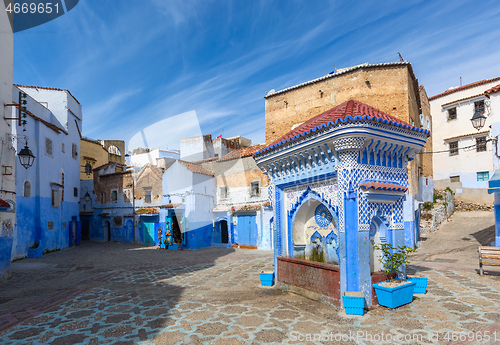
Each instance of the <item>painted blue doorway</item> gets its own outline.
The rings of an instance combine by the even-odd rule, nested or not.
[[[256,219],[256,215],[238,215],[238,244],[248,246],[257,246],[257,234]]]

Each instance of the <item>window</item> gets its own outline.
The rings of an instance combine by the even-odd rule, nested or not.
[[[122,216],[114,216],[113,219],[113,227],[117,227],[118,228],[123,226],[123,220]]]
[[[223,186],[219,188],[220,192],[220,199],[227,199],[228,193],[228,188],[227,186]]]
[[[101,193],[100,196],[100,202],[101,204],[105,204],[106,202],[106,193]]]
[[[65,145],[66,144],[62,143],[62,153],[65,153]]]
[[[128,201],[129,203],[131,198],[130,195],[131,193],[129,189],[125,189],[127,190],[124,190],[123,197],[124,195],[124,202],[128,203]]]
[[[452,108],[448,109],[448,120],[452,120],[457,119],[457,110],[455,106],[454,108]]]
[[[112,146],[109,147],[108,150],[109,153],[112,154],[116,155],[121,156],[121,152],[117,146],[112,145]]]
[[[483,172],[477,172],[477,181],[488,181],[489,179],[489,172],[487,171]]]
[[[31,185],[30,181],[25,181],[23,187],[23,196],[29,198],[31,197]]]
[[[117,190],[112,190],[111,193],[111,201],[117,201]]]
[[[484,100],[482,100],[474,102],[474,113],[479,112],[483,114],[484,114],[485,110],[485,104]]]
[[[78,188],[75,187],[74,190],[74,197],[78,197]]]
[[[78,146],[76,144],[72,144],[72,157],[75,159],[77,159],[78,155]]]
[[[461,182],[460,181],[460,176],[451,176],[450,178],[450,182],[453,183]]]
[[[453,141],[455,142],[450,142],[449,144],[450,156],[453,156],[458,155],[459,151],[458,150],[458,141]]]
[[[48,156],[52,156],[53,148],[53,143],[51,139],[47,138],[46,139],[45,145],[46,153]]]
[[[476,139],[476,150],[477,152],[481,152],[486,151],[486,137],[479,137],[477,138]]]
[[[52,207],[57,208],[59,208],[61,204],[61,194],[60,190],[52,189]]]
[[[152,202],[151,199],[151,190],[146,190],[145,193],[145,201],[146,203],[150,203]]]
[[[255,181],[250,183],[250,196],[259,196],[260,194],[260,185],[259,181]]]
[[[53,229],[53,222],[48,222],[48,229],[51,230]]]

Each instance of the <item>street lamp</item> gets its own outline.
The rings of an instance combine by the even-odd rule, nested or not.
[[[32,165],[34,161],[35,157],[29,148],[26,141],[25,147],[23,149],[22,148],[18,154],[21,165],[27,169],[32,166]]]
[[[84,200],[87,202],[89,202],[91,198],[88,192],[87,192],[84,197]]]
[[[473,116],[471,119],[471,120],[473,127],[479,131],[485,125],[486,117],[479,111],[477,111]]]

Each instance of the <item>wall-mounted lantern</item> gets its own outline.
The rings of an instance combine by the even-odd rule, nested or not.
[[[35,157],[31,151],[28,146],[27,141],[26,142],[25,147],[19,151],[18,155],[21,165],[26,169],[27,169],[32,166],[32,165],[34,161]]]
[[[483,116],[485,115],[478,111],[472,116],[471,120],[473,127],[479,131],[480,129],[484,127],[486,119],[486,116]]]

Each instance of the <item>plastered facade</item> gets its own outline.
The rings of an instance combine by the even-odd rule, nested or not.
[[[433,150],[434,154],[433,161],[434,185],[436,189],[443,189],[449,187],[456,193],[455,198],[460,201],[479,203],[494,203],[493,195],[487,194],[487,180],[479,180],[478,173],[488,173],[490,178],[494,172],[493,161],[493,149],[492,142],[487,142],[485,151],[477,151],[476,142],[477,138],[487,138],[491,136],[492,114],[500,111],[484,94],[485,91],[500,83],[500,78],[495,78],[486,83],[478,82],[479,85],[465,86],[451,92],[430,97],[430,106],[433,125]],[[470,120],[474,114],[475,110],[474,102],[484,101],[486,121],[484,127],[478,131],[472,125]],[[450,145],[453,141],[458,144],[458,154],[450,154]],[[449,119],[449,111],[456,108],[456,119]]]

